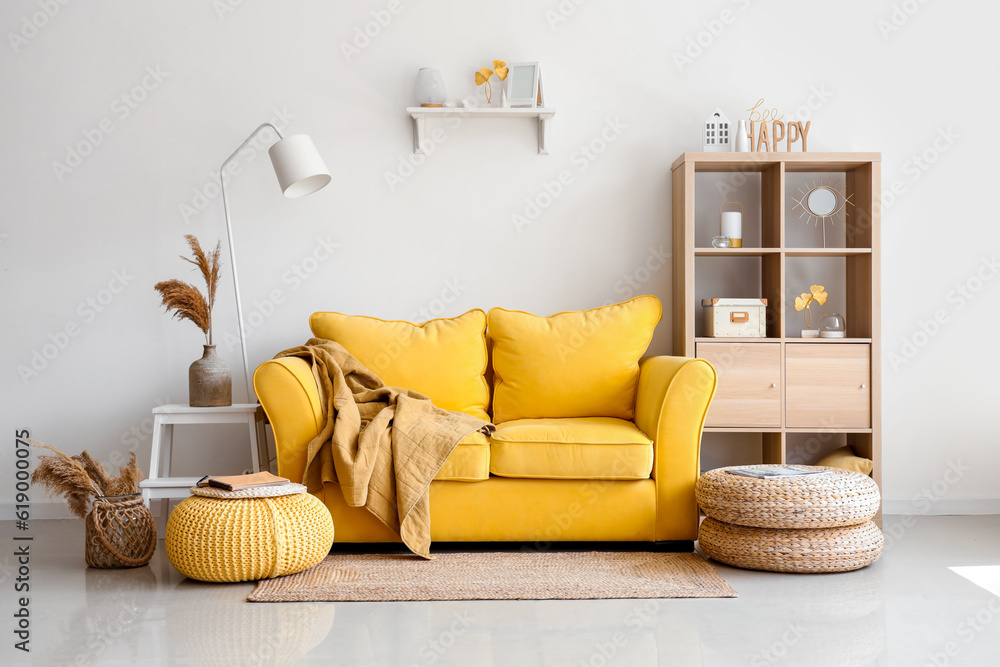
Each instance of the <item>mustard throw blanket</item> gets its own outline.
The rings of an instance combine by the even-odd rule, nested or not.
[[[365,508],[400,536],[404,544],[416,554],[429,559],[430,534],[429,485],[458,443],[472,432],[479,431],[489,434],[496,428],[484,420],[463,413],[447,411],[434,406],[429,398],[413,391],[385,386],[382,381],[336,342],[313,338],[305,345],[281,352],[276,357],[300,357],[309,362],[319,388],[324,420],[322,430],[308,445],[307,460],[303,481],[311,492],[320,491],[324,482],[338,482],[348,506]]]

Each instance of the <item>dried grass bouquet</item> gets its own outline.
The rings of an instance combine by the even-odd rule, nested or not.
[[[143,478],[136,461],[136,455],[132,451],[129,463],[119,469],[119,475],[115,476],[108,473],[100,462],[96,461],[86,450],[79,455],[70,457],[53,446],[31,440],[35,445],[52,451],[55,455],[41,456],[37,467],[32,476],[32,483],[44,486],[54,493],[65,497],[72,513],[83,519],[90,510],[93,498],[135,495],[140,492],[139,483]]]
[[[194,259],[181,256],[183,260],[196,266],[201,273],[207,288],[207,297],[195,286],[179,280],[169,280],[157,283],[154,288],[162,296],[162,304],[169,313],[173,309],[173,317],[182,320],[186,319],[192,321],[206,336],[207,344],[212,346],[212,316],[217,288],[220,278],[220,262],[221,240],[210,254],[206,254],[202,249],[196,237],[192,235],[185,235]]]

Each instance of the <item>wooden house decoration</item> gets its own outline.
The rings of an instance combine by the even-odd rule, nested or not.
[[[704,128],[703,145],[703,151],[710,152],[730,151],[730,140],[731,136],[730,125],[730,121],[720,109],[716,108],[712,115],[706,119]]]

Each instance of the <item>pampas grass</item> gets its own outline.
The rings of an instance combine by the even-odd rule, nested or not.
[[[196,237],[192,235],[184,235],[192,252],[193,259],[181,256],[183,260],[196,266],[201,273],[207,288],[207,299],[196,286],[177,280],[170,280],[159,282],[153,288],[160,293],[163,305],[167,312],[173,311],[173,318],[192,321],[206,336],[207,344],[212,345],[212,312],[214,308],[216,293],[221,274],[220,267],[221,240],[211,253],[207,254],[203,251]]]
[[[32,476],[32,482],[45,487],[56,494],[64,496],[72,513],[81,518],[86,517],[94,497],[132,495],[140,492],[138,483],[144,478],[138,468],[134,451],[132,452],[129,463],[119,469],[119,476],[109,475],[101,464],[84,451],[80,455],[71,457],[51,445],[31,440],[37,446],[52,451],[53,455],[44,455],[40,457],[38,466]]]

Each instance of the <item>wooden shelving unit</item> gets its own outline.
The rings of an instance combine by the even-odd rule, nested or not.
[[[759,433],[763,463],[786,463],[788,434],[841,434],[859,455],[874,460],[873,478],[881,486],[880,269],[879,227],[880,217],[880,153],[684,153],[672,165],[674,274],[673,279],[673,334],[675,355],[704,357],[714,364],[720,376],[719,390],[706,422],[706,433]],[[730,262],[755,262],[760,294],[713,294],[709,296],[757,296],[767,298],[767,338],[711,338],[698,335],[702,310],[696,280],[725,278]],[[696,246],[696,238],[706,238],[704,211],[696,211],[696,182],[702,173],[743,174],[743,182],[759,183],[759,229],[752,232],[760,247],[720,248]],[[789,176],[813,174],[840,178],[851,205],[845,207],[843,247],[787,247],[786,242],[791,221]],[[804,286],[788,279],[793,261],[797,270],[808,272],[812,262],[835,262],[842,267],[843,299],[848,339],[801,339],[801,321],[789,316],[789,307]]]

